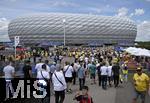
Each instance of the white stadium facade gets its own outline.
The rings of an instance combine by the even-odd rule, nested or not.
[[[8,32],[9,36],[12,41],[14,40],[14,36],[20,36],[20,42],[26,44],[38,44],[44,42],[58,42],[63,43],[64,39],[64,33],[65,31],[66,39],[66,44],[84,44],[86,45],[91,43],[100,44],[113,44],[113,43],[129,45],[134,44],[137,32],[137,27],[132,20],[124,18],[112,16],[100,16],[96,15],[80,14],[59,13],[43,13],[41,14],[36,14],[19,17],[11,21],[8,28]]]

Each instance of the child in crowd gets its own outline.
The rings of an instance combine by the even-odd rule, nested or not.
[[[92,97],[90,96],[88,92],[89,90],[88,86],[83,86],[82,88],[82,92],[78,92],[75,96],[74,100],[76,100],[80,102],[78,103],[93,103]]]

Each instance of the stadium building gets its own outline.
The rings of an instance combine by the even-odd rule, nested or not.
[[[45,13],[43,14],[36,14],[19,17],[11,21],[8,28],[8,32],[9,36],[12,41],[14,40],[14,36],[20,36],[20,42],[24,44],[37,44],[45,42],[50,43],[62,43],[63,45],[64,37],[64,32],[65,34],[65,41],[67,45],[72,45],[77,44],[88,45],[93,44],[97,45],[106,44],[114,44],[130,45],[134,44],[137,32],[137,27],[132,20],[124,18],[112,16],[100,16],[96,15],[80,14],[59,13]]]

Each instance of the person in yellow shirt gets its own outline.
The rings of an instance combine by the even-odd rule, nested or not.
[[[135,95],[133,99],[133,103],[138,103],[136,102],[139,96],[140,96],[142,102],[140,103],[145,103],[145,98],[147,90],[148,92],[149,82],[149,78],[147,74],[146,76],[146,74],[142,72],[142,68],[137,68],[136,72],[137,71],[138,72],[134,74],[133,78],[135,90]]]
[[[123,76],[124,81],[127,82],[128,80],[128,66],[126,61],[122,66],[122,70]]]

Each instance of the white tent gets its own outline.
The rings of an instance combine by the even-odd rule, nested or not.
[[[150,50],[140,48],[130,47],[124,50],[132,55],[139,56],[146,56],[150,57]]]

